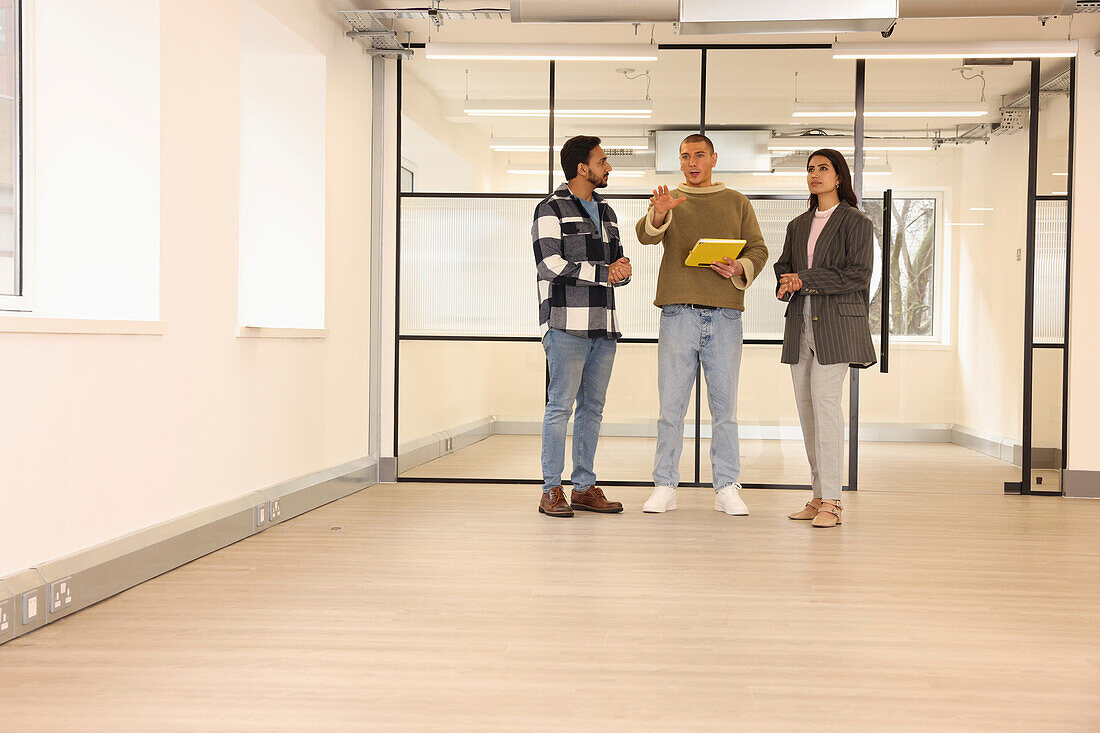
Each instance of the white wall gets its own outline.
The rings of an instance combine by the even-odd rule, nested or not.
[[[162,0],[160,7],[160,230],[162,335],[83,335],[3,332],[13,319],[0,319],[0,383],[6,385],[0,433],[0,576],[293,477],[366,456],[368,449],[369,280],[370,58],[343,35],[345,29],[323,0],[262,0],[259,5],[325,55],[327,84],[326,228],[325,232],[327,339],[237,339],[237,273],[240,4],[211,0]],[[88,161],[76,155],[68,162],[79,175]]]
[[[492,158],[488,138],[475,125],[450,123],[443,118],[437,97],[411,73],[403,73],[402,78],[402,131],[401,150],[402,162],[415,173],[415,191],[480,191],[495,190],[490,187],[490,162]]]
[[[1097,378],[1097,365],[1100,361],[1100,345],[1096,338],[1097,315],[1100,311],[1100,293],[1094,284],[1096,273],[1100,271],[1100,234],[1093,224],[1096,202],[1100,200],[1100,181],[1092,172],[1100,158],[1100,142],[1095,133],[1100,127],[1100,57],[1095,55],[1100,46],[1100,37],[1081,41],[1077,67],[1076,132],[1074,155],[1074,198],[1072,243],[1069,372],[1069,426],[1068,469],[1083,471],[1100,471],[1100,452],[1095,448],[1100,442],[1100,382]]]

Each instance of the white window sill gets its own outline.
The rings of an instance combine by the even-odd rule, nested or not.
[[[29,316],[0,315],[0,333],[82,334],[97,335],[162,335],[166,333],[165,323],[158,321],[139,321],[45,318]]]
[[[238,338],[269,338],[292,339],[323,339],[328,337],[329,329],[306,329],[284,328],[258,327],[243,326],[239,328]]]

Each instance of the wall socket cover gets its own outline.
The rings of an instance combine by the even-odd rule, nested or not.
[[[281,512],[280,503],[278,499],[268,501],[268,512],[267,517],[269,522],[272,522],[280,518]]]
[[[23,625],[29,624],[37,618],[38,614],[38,590],[26,592],[22,596],[22,607]]]
[[[0,634],[7,632],[11,627],[11,601],[6,600],[0,603]]]
[[[266,524],[267,508],[266,504],[255,507],[254,514],[254,522],[256,528]]]
[[[50,613],[56,612],[71,605],[73,601],[71,577],[67,577],[50,584]]]

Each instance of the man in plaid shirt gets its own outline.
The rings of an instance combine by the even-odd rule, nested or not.
[[[543,493],[538,511],[552,517],[573,517],[574,509],[606,513],[622,512],[622,503],[608,501],[596,482],[593,466],[606,394],[620,333],[615,312],[614,288],[630,282],[631,264],[623,254],[615,213],[594,189],[606,187],[611,167],[597,137],[577,136],[565,142],[559,155],[567,182],[536,206],[532,230],[539,294],[539,314],[550,377],[542,440]],[[571,498],[566,501],[561,483],[568,421],[575,405]]]

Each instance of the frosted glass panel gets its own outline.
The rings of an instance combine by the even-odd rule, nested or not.
[[[1036,244],[1034,338],[1035,343],[1061,344],[1064,340],[1066,262],[1067,222],[1067,202],[1059,200],[1042,200],[1036,202]]]
[[[538,336],[537,293],[530,229],[536,198],[423,197],[402,197],[401,268],[401,334],[408,335]],[[657,338],[660,314],[653,301],[662,251],[660,246],[642,247],[634,234],[634,224],[646,211],[648,198],[610,200],[618,216],[624,251],[633,263],[633,282],[615,291],[621,331],[628,338]],[[771,265],[781,252],[787,222],[806,209],[804,200],[758,199],[753,202],[769,251],[769,263],[746,295],[745,338],[782,338],[784,305],[774,298],[775,278]]]

